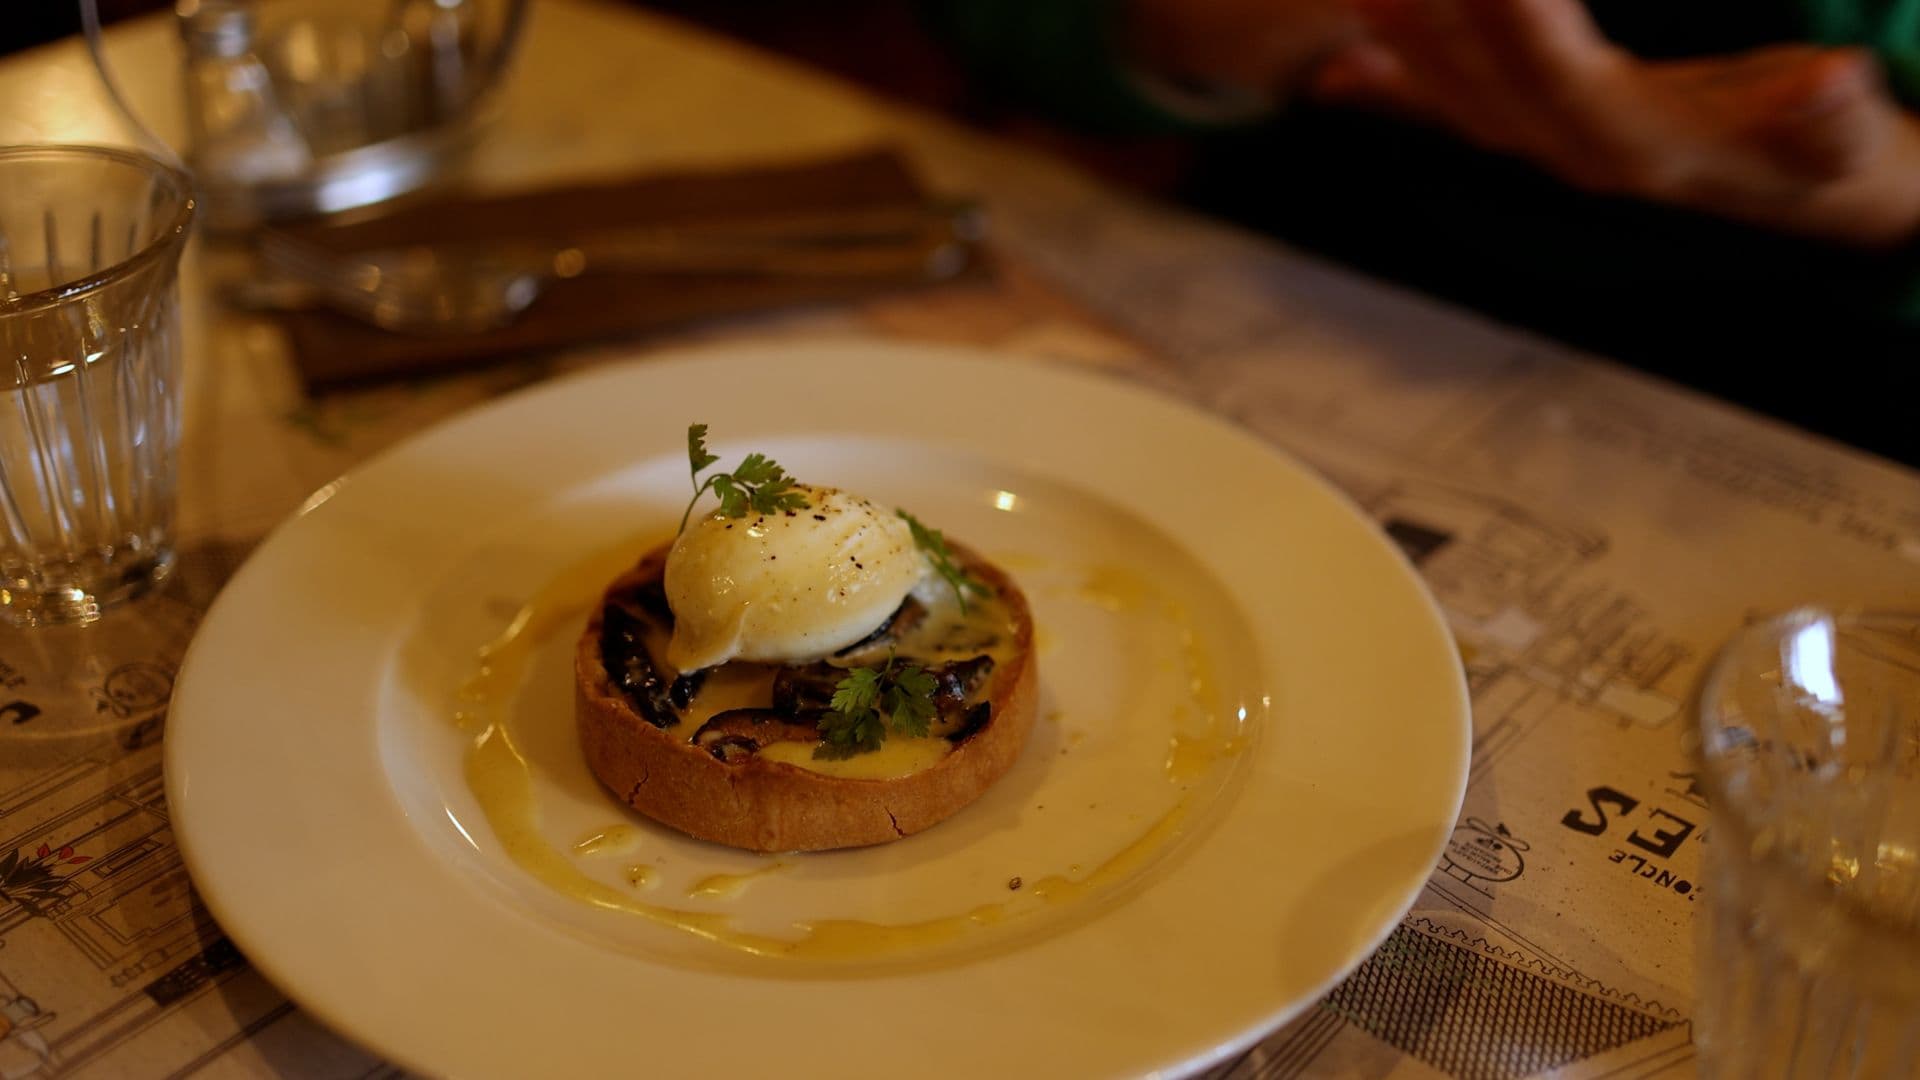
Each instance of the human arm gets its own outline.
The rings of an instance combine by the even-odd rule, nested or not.
[[[1577,0],[1356,0],[1371,35],[1319,70],[1315,91],[1324,98],[1377,104],[1428,118],[1489,149],[1521,157],[1575,187],[1711,213],[1790,233],[1867,248],[1899,247],[1920,233],[1920,121],[1894,100],[1871,57],[1858,49],[1789,44],[1721,58],[1645,61],[1607,42]]]

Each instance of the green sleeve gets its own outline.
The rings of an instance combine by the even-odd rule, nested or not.
[[[977,77],[1082,130],[1129,134],[1204,131],[1222,126],[1182,115],[1155,100],[1126,67],[1125,50],[1118,38],[1121,0],[923,0],[920,7],[927,24]]]
[[[922,0],[921,9],[930,26],[945,39],[969,68],[1023,98],[1077,125],[1101,131],[1191,131],[1215,126],[1172,112],[1148,95],[1125,68],[1123,50],[1115,39],[1121,0]],[[1896,93],[1910,106],[1920,107],[1920,0],[1792,0],[1787,6],[1741,0],[1590,0],[1596,16],[1611,36],[1646,56],[1691,55],[1733,51],[1797,37],[1824,44],[1864,46],[1876,52]]]
[[[1910,106],[1920,106],[1920,0],[1798,0],[1804,10],[1810,38],[1824,45],[1861,45],[1875,51],[1885,68],[1892,90]]]

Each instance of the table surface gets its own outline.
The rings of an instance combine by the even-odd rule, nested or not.
[[[1055,161],[978,138],[785,62],[627,8],[554,0],[537,6],[500,115],[470,168],[474,186],[507,189],[668,167],[803,157],[883,143],[902,147],[934,188],[982,196],[992,208],[999,276],[825,310],[736,320],[658,339],[582,348],[428,383],[305,398],[273,325],[216,309],[204,286],[207,258],[191,253],[185,272],[187,370],[178,574],[161,593],[89,629],[0,635],[0,855],[71,843],[118,872],[74,871],[67,904],[34,912],[0,894],[0,1076],[379,1075],[396,1070],[319,1028],[249,968],[197,905],[173,845],[159,772],[167,690],[199,614],[248,549],[315,490],[381,448],[459,410],[554,374],[698,341],[848,337],[961,342],[1124,373],[1215,410],[1326,472],[1408,549],[1445,609],[1464,656],[1476,711],[1472,782],[1446,858],[1387,944],[1318,1006],[1216,1072],[1234,1078],[1309,1075],[1641,1076],[1689,1074],[1693,923],[1708,816],[1679,741],[1685,695],[1715,643],[1751,616],[1809,601],[1907,606],[1920,599],[1920,477],[1614,366],[1336,270],[1235,230],[1115,192]],[[67,42],[0,60],[1,141],[111,137],[85,50]],[[131,97],[170,141],[180,130],[172,26],[152,19],[115,28],[109,47]]]

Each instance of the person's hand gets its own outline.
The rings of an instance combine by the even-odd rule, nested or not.
[[[1920,122],[1891,99],[1870,56],[1856,50],[1790,45],[1729,57],[1667,62],[1642,61],[1605,41],[1578,0],[1353,0],[1371,34],[1319,68],[1313,90],[1324,99],[1379,105],[1426,117],[1489,149],[1520,156],[1576,187],[1679,205],[1824,239],[1869,246],[1898,244],[1920,234]]]

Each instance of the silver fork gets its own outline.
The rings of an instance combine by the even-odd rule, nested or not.
[[[848,212],[817,217],[609,231],[565,248],[522,243],[423,245],[338,254],[280,232],[266,234],[258,246],[263,262],[284,280],[247,285],[237,298],[246,306],[282,308],[323,305],[390,331],[418,334],[474,333],[508,324],[528,308],[551,282],[593,272],[629,272],[824,277],[892,282],[944,280],[966,268],[983,227],[981,210],[973,203],[943,203]]]

